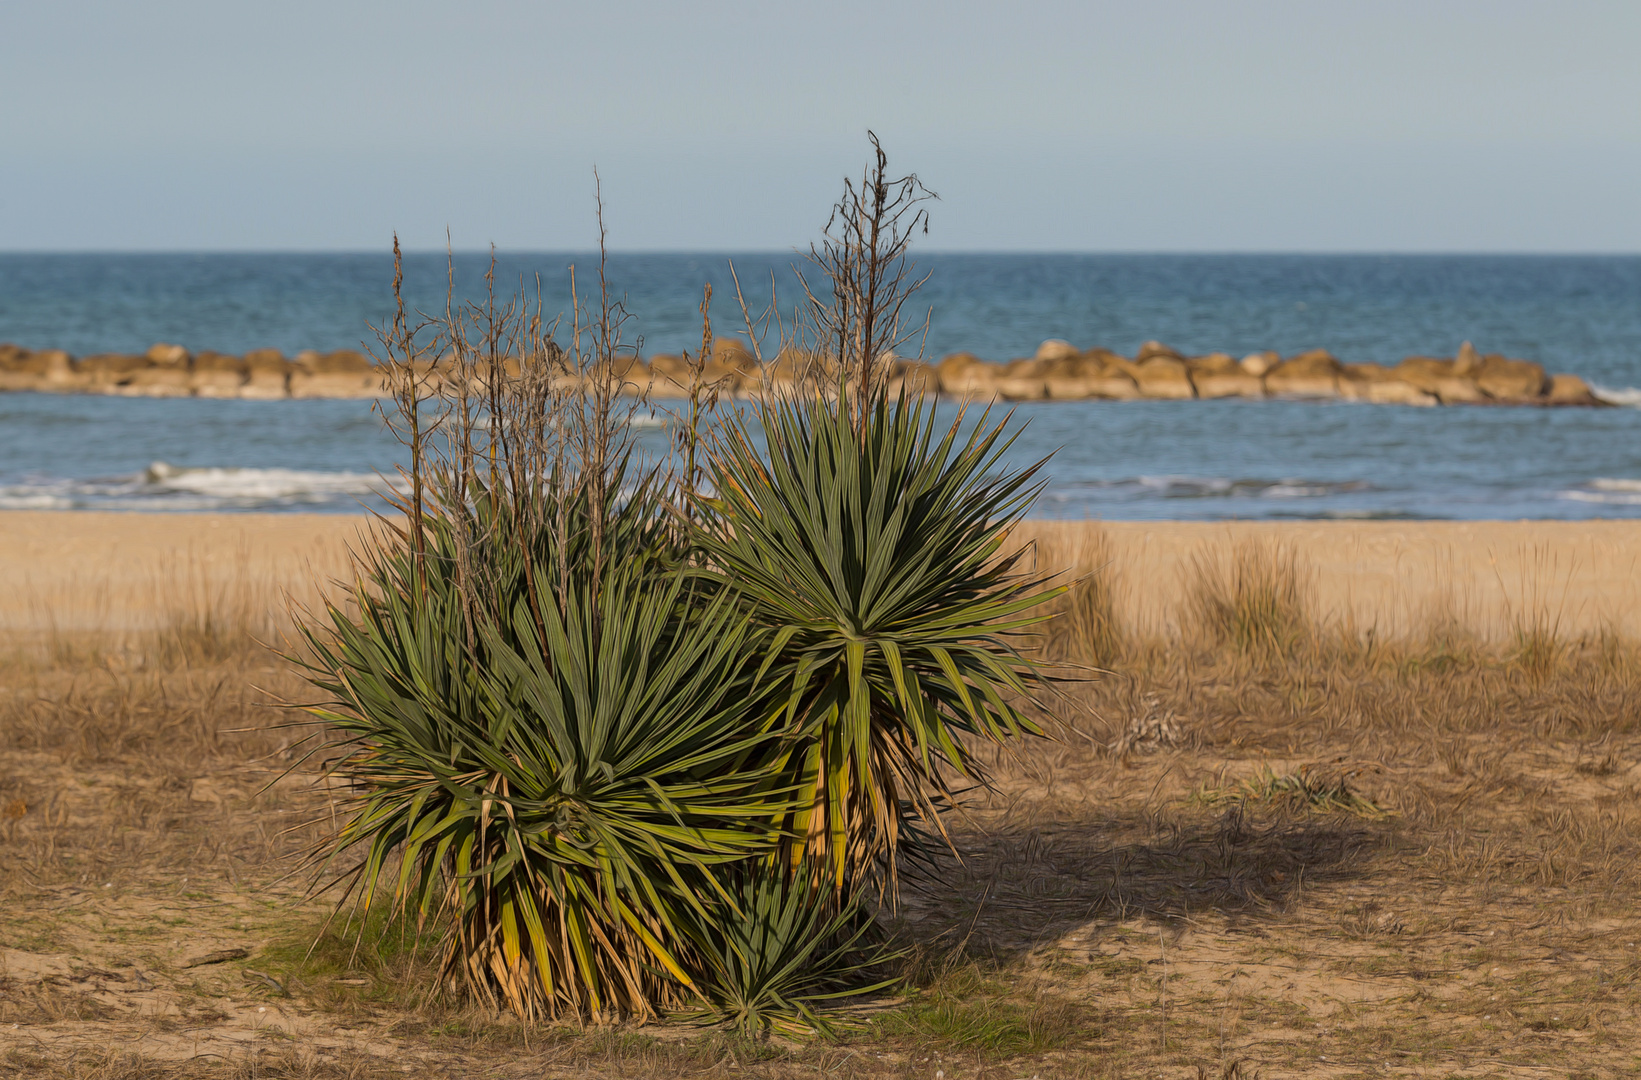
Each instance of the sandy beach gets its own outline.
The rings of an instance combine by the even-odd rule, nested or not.
[[[1543,618],[1568,638],[1608,631],[1641,638],[1641,523],[1612,521],[1554,522],[1066,522],[1035,520],[1020,527],[1019,539],[1037,541],[1042,568],[1108,575],[1124,623],[1146,634],[1172,633],[1193,559],[1221,557],[1248,540],[1292,552],[1312,584],[1316,612],[1325,621],[1388,637],[1417,633],[1434,623],[1456,624],[1489,639],[1502,638],[1522,618]],[[0,628],[121,631],[147,628],[172,613],[208,600],[276,606],[284,593],[302,599],[346,570],[348,546],[370,519],[358,515],[57,513],[16,511],[0,515]]]

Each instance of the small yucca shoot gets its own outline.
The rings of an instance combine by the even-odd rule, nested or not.
[[[881,947],[872,919],[857,894],[840,903],[825,879],[803,864],[795,873],[773,861],[765,860],[725,868],[724,877],[736,910],[720,912],[695,935],[707,1006],[686,1014],[683,1018],[729,1026],[753,1038],[777,1031],[790,1035],[829,1033],[834,1026],[818,1009],[825,1004],[886,989],[898,982],[895,978],[872,979],[870,973],[900,955]]]
[[[994,739],[1037,729],[1015,704],[1038,677],[1004,635],[1042,620],[1037,606],[1061,592],[1016,571],[1018,556],[999,555],[1007,531],[1036,497],[1035,467],[1010,472],[1000,461],[1010,441],[984,417],[965,435],[962,415],[949,426],[938,423],[932,405],[902,396],[880,399],[860,416],[822,397],[768,400],[756,408],[768,452],[760,454],[744,421],[732,421],[708,463],[717,496],[705,502],[702,546],[712,573],[749,600],[758,622],[772,630],[770,668],[786,685],[788,728],[801,736],[782,765],[806,801],[785,823],[801,840],[793,854],[822,866],[840,892],[882,864],[894,886],[897,859],[916,829],[939,829],[938,812],[952,797],[942,768],[973,777],[979,772],[959,733]]]

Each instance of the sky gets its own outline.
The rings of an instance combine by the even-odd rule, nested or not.
[[[939,195],[924,250],[1641,252],[1641,3],[1579,0],[1150,0],[1126,2],[791,2],[300,0],[258,4],[192,0],[0,2],[0,250],[381,250],[396,229],[408,247],[531,250],[583,250],[596,243],[594,168],[601,179],[610,247],[619,250],[786,250],[810,241],[846,176],[865,164],[868,128],[882,137],[894,167],[914,171]]]

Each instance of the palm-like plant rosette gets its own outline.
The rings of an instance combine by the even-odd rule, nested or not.
[[[1001,462],[1013,439],[985,413],[971,426],[961,414],[947,427],[921,399],[883,397],[867,409],[852,412],[826,400],[774,397],[756,408],[767,449],[761,454],[749,426],[730,424],[710,460],[715,496],[705,500],[702,547],[709,572],[748,599],[757,621],[772,631],[770,666],[784,666],[777,681],[787,688],[787,728],[802,734],[781,764],[805,801],[784,823],[802,841],[793,851],[823,864],[839,890],[881,863],[894,883],[897,854],[914,848],[918,832],[941,828],[938,814],[953,796],[942,769],[983,780],[962,733],[995,740],[1038,729],[1016,704],[1040,676],[1010,643],[1009,635],[1042,620],[1039,606],[1059,592],[1019,570],[1019,555],[1002,555],[1008,529],[1039,494],[1038,465],[1011,472]]]
[[[420,581],[403,547],[369,565],[354,617],[332,608],[328,633],[309,632],[314,683],[331,694],[335,706],[314,711],[350,738],[349,751],[332,766],[360,795],[339,833],[321,848],[332,855],[360,843],[368,852],[355,872],[367,899],[385,873],[394,881],[394,900],[426,917],[437,904],[456,915],[456,932],[447,939],[447,972],[523,1015],[645,1015],[695,998],[689,960],[693,930],[729,899],[713,869],[770,852],[772,824],[791,800],[779,792],[768,752],[780,704],[760,683],[756,657],[769,637],[729,595],[705,596],[700,580],[638,556],[610,569],[594,593],[579,563],[562,602],[532,603],[524,590],[469,634],[447,561],[432,557]],[[534,595],[552,600],[560,583],[549,564],[535,570]]]

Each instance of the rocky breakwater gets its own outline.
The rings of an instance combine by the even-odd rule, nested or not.
[[[209,351],[194,353],[179,345],[157,344],[141,355],[101,354],[77,359],[60,350],[30,350],[0,343],[0,391],[31,391],[102,394],[137,397],[193,397],[258,399],[376,397],[384,391],[380,370],[363,354],[347,350],[325,353],[305,351],[288,360],[279,350],[259,349],[238,357]]]
[[[933,365],[896,358],[891,366],[891,388],[982,400],[1177,400],[1227,398],[1355,401],[1418,406],[1473,404],[1562,406],[1602,404],[1585,381],[1574,375],[1550,375],[1537,363],[1479,352],[1467,342],[1453,358],[1412,356],[1393,366],[1342,363],[1323,349],[1283,357],[1271,351],[1238,358],[1222,353],[1188,357],[1158,342],[1147,342],[1132,359],[1102,348],[1080,349],[1062,340],[1044,341],[1034,356],[999,365],[966,353],[952,354]],[[267,399],[374,397],[384,393],[383,372],[359,351],[303,352],[288,360],[278,350],[262,349],[238,357],[161,343],[141,355],[105,354],[76,359],[64,352],[0,345],[0,390],[95,393],[127,396]],[[719,394],[744,397],[792,384],[801,372],[827,368],[824,358],[787,352],[762,365],[740,339],[719,338],[700,376]],[[630,390],[661,400],[685,396],[692,374],[681,356],[657,355],[647,360],[624,356],[616,372]],[[424,385],[434,389],[451,366],[435,362]],[[509,360],[504,369],[516,374],[517,363]]]
[[[1285,358],[1274,352],[1255,353],[1238,359],[1223,353],[1188,357],[1158,342],[1147,342],[1132,359],[1101,348],[1082,350],[1061,340],[1044,341],[1034,357],[994,365],[964,352],[943,358],[933,369],[942,392],[953,396],[1021,401],[1054,399],[1169,400],[1226,398],[1340,400],[1419,406],[1470,404],[1517,405],[1602,405],[1585,380],[1573,375],[1551,375],[1534,362],[1480,353],[1467,341],[1454,358],[1411,356],[1394,366],[1342,363],[1325,350],[1312,350]]]

